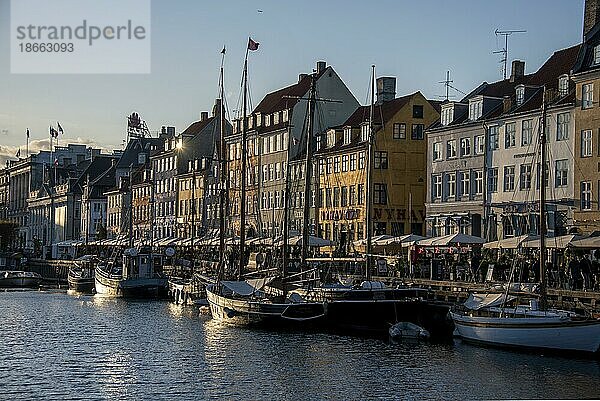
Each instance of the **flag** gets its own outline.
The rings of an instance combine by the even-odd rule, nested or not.
[[[58,166],[59,162],[58,158],[55,158],[54,161],[54,166]]]
[[[18,158],[20,158],[20,153],[21,155],[20,149],[20,147],[16,153],[15,157]]]
[[[249,37],[248,46],[248,50],[254,51],[258,50],[259,46],[259,43],[252,40],[253,39]]]
[[[28,140],[30,137],[30,132],[29,128],[27,128],[26,132],[26,136]]]
[[[292,141],[293,145],[298,145],[299,143],[299,142],[298,138],[294,137],[293,136]]]
[[[59,133],[64,135],[64,131],[59,122],[57,122],[58,128],[58,133]]]
[[[53,138],[57,138],[58,136],[58,131],[51,126],[50,127],[50,136]]]
[[[224,46],[221,52],[221,54],[225,54],[226,53],[226,49],[225,46]]]

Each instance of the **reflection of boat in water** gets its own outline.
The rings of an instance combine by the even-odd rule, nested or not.
[[[0,287],[7,288],[27,288],[36,287],[40,285],[42,278],[42,276],[37,273],[33,272],[19,271],[0,271]]]
[[[99,264],[95,270],[95,289],[97,294],[115,297],[148,298],[158,298],[165,297],[167,293],[167,278],[161,273],[162,265],[162,256],[151,253],[149,247],[142,247],[139,254],[137,248],[129,248],[123,252],[122,265],[118,265],[114,263]]]
[[[421,327],[413,323],[409,322],[399,322],[390,327],[389,332],[390,338],[394,340],[413,339],[421,340],[425,340],[429,339],[430,335],[428,331]]]
[[[95,268],[94,264],[98,262],[97,258],[92,255],[85,255],[76,260],[74,266],[69,269],[68,274],[68,279],[69,289],[76,292],[91,294],[94,292],[95,282],[94,278],[95,274]]]

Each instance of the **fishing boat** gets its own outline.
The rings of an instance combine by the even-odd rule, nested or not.
[[[497,346],[572,352],[598,353],[600,349],[600,320],[568,311],[548,308],[546,300],[546,192],[544,186],[540,185],[539,215],[540,239],[539,249],[540,253],[540,278],[539,293],[536,297],[530,296],[528,303],[522,304],[517,297],[509,293],[510,284],[504,294],[487,295],[473,294],[462,308],[452,311],[451,315],[459,335],[463,340]],[[547,109],[545,87],[542,105],[542,114],[540,132],[540,155],[541,177],[547,176],[546,158],[546,120]]]
[[[42,280],[42,276],[37,273],[33,272],[19,271],[0,271],[0,287],[5,288],[29,288],[38,287]]]
[[[211,313],[214,319],[233,325],[263,325],[267,327],[297,325],[304,327],[307,322],[313,323],[322,321],[326,315],[326,305],[321,302],[307,302],[297,294],[287,294],[285,287],[280,291],[267,290],[266,286],[273,281],[275,277],[267,277],[251,280],[242,280],[242,274],[245,269],[246,241],[245,223],[246,213],[245,207],[241,207],[239,253],[237,272],[237,280],[229,281],[223,279],[223,273],[226,266],[223,259],[219,267],[219,276],[216,283],[207,286],[206,291]],[[248,50],[256,50],[259,46],[249,38],[244,65],[243,87],[242,136],[242,155],[247,154],[247,82]],[[223,161],[225,152],[223,129],[223,112],[221,114],[220,178],[221,186],[220,190],[222,195],[225,189],[224,180],[225,174]],[[242,174],[240,192],[242,205],[246,205],[246,174]],[[224,226],[220,228],[220,245],[221,255],[224,255]],[[223,98],[223,59],[222,57],[220,87],[221,98]],[[221,195],[220,215],[225,217],[224,208],[224,197]],[[242,157],[241,171],[247,171],[246,158]],[[288,230],[284,227],[284,244],[287,243]],[[286,262],[284,259],[281,275],[285,277],[285,268]],[[314,93],[314,78],[312,85]],[[286,188],[288,180],[286,177]]]
[[[149,247],[142,247],[138,250],[137,248],[128,248],[123,253],[122,260],[122,264],[108,263],[98,265],[95,270],[95,286],[96,294],[103,296],[113,297],[136,298],[163,298],[167,296],[168,284],[166,276],[161,271],[162,263],[162,259],[161,255],[153,254]]]
[[[95,268],[94,264],[99,261],[92,255],[85,255],[76,260],[73,266],[69,269],[67,278],[70,290],[78,293],[91,294],[94,292],[95,286],[95,282],[94,278],[95,274]]]

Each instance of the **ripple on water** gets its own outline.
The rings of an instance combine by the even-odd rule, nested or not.
[[[453,345],[410,343],[391,343],[379,340],[315,333],[280,332],[275,333],[224,326],[193,309],[160,302],[138,302],[56,293],[24,292],[0,292],[0,399],[70,399],[74,400],[183,399],[280,399],[284,400],[443,399],[544,398],[600,398],[600,391],[596,384],[600,376],[598,362],[547,357],[474,347],[457,342]]]

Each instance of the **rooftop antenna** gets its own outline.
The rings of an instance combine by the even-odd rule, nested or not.
[[[459,93],[463,95],[467,95],[466,93],[459,89],[453,86],[452,84],[454,81],[450,79],[450,71],[448,70],[446,74],[446,80],[437,82],[445,86],[445,96],[443,95],[438,96],[442,98],[444,98],[447,102],[451,97],[455,97],[454,96],[449,94],[449,89],[452,89]]]
[[[502,30],[496,29],[495,31],[496,39],[499,36],[504,36],[505,45],[503,49],[497,51],[491,52],[494,54],[502,54],[502,57],[500,61],[503,65],[503,78],[506,79],[507,77],[507,72],[508,50],[508,37],[515,33],[526,33],[526,30]]]

